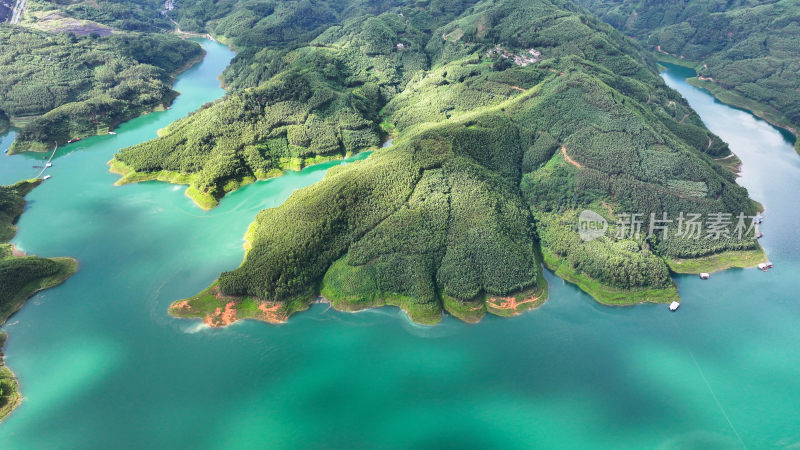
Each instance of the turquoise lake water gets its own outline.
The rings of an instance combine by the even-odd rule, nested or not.
[[[241,262],[243,235],[258,211],[282,203],[293,190],[320,180],[333,162],[246,187],[226,197],[217,209],[202,212],[184,194],[184,187],[155,182],[118,187],[106,164],[118,149],[155,137],[157,130],[223,94],[216,79],[234,54],[215,42],[201,41],[209,53],[203,62],[180,76],[175,88],[182,93],[171,110],[140,117],[121,126],[116,136],[95,137],[60,149],[49,172],[53,177],[31,193],[14,242],[23,250],[43,256],[73,256],[80,261],[80,271],[63,285],[37,295],[5,325],[7,363],[19,376],[25,401],[0,427],[0,447],[7,449],[68,448],[121,448],[384,447],[737,448],[785,447],[800,444],[800,298],[800,240],[795,237],[800,220],[800,159],[784,134],[746,112],[727,107],[683,81],[688,74],[673,66],[663,77],[683,94],[713,130],[726,140],[745,163],[740,181],[766,208],[763,244],[776,266],[772,271],[730,270],[704,281],[688,276],[677,277],[684,303],[676,314],[663,305],[608,308],[548,273],[550,299],[542,308],[508,320],[490,316],[475,326],[447,317],[435,327],[414,326],[397,308],[383,308],[355,314],[341,313],[319,304],[278,326],[245,320],[225,329],[208,329],[198,321],[172,319],[165,311],[172,301],[192,295]],[[40,155],[0,156],[0,183],[6,184],[35,175]],[[14,136],[7,134],[0,146],[7,147]]]

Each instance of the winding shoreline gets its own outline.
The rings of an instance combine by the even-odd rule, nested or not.
[[[168,308],[168,314],[178,319],[200,319],[206,325],[212,328],[224,328],[242,320],[254,320],[275,325],[286,323],[295,313],[308,310],[312,304],[321,303],[327,304],[338,312],[355,313],[386,307],[394,307],[403,311],[411,322],[420,325],[432,326],[438,324],[446,313],[466,323],[473,324],[479,323],[487,313],[500,317],[509,318],[539,307],[545,303],[548,297],[548,289],[525,290],[506,296],[482,294],[477,300],[463,301],[445,296],[441,304],[417,304],[403,301],[402,297],[389,295],[368,303],[349,303],[344,299],[332,301],[320,295],[302,297],[286,302],[273,302],[247,297],[226,296],[220,292],[216,282],[194,297],[173,302]]]
[[[146,108],[136,113],[109,124],[108,131],[110,132],[116,129],[122,124],[129,121],[152,113],[167,110],[181,93],[174,90],[175,82],[178,76],[195,66],[203,61],[207,52],[201,45],[201,51],[198,56],[190,59],[182,66],[169,74],[172,79],[170,91],[162,98],[160,103],[150,108]],[[51,152],[49,144],[36,141],[23,141],[28,144],[26,148],[22,149],[17,148],[20,142],[16,137],[8,149],[8,156],[29,152],[34,153],[42,153]],[[59,107],[40,115],[20,117],[10,117],[10,126],[16,128],[22,128],[24,122],[31,121],[47,115]],[[80,135],[76,136],[79,140],[97,136],[97,134],[90,135]],[[56,142],[56,145],[68,144],[70,142]]]
[[[379,149],[375,147],[370,147],[356,152],[330,156],[318,156],[311,158],[294,158],[288,163],[265,174],[260,174],[255,177],[245,177],[234,181],[233,189],[224,192],[219,198],[209,193],[198,190],[194,186],[195,174],[184,174],[173,171],[162,171],[149,173],[137,172],[115,157],[107,163],[110,172],[122,176],[113,184],[117,186],[152,181],[165,182],[171,184],[188,186],[185,193],[197,206],[204,210],[214,209],[226,195],[247,185],[280,177],[291,171],[296,172],[324,163],[340,161],[356,156],[366,156]]]
[[[800,130],[794,126],[774,116],[781,113],[772,107],[740,95],[730,90],[721,87],[712,80],[695,77],[688,77],[687,82],[693,86],[705,90],[716,99],[727,106],[742,110],[756,117],[761,119],[792,136],[794,140],[794,150],[800,154]],[[754,109],[753,106],[759,107],[761,109]],[[767,112],[774,109],[775,113]],[[749,105],[746,103],[753,103]]]
[[[7,318],[4,319],[0,325],[2,325],[25,305],[29,299],[41,291],[55,287],[63,283],[78,271],[78,261],[73,258],[47,258],[61,264],[62,270],[59,274],[36,281],[36,285],[31,290],[19,292],[12,302],[12,308]],[[5,344],[6,336],[3,332],[0,341],[0,374],[5,375],[4,377],[13,387],[13,391],[9,398],[8,403],[0,407],[0,423],[19,406],[24,398],[19,389],[18,379],[14,373],[5,363],[2,351]]]
[[[661,54],[657,54],[658,63],[664,63],[686,68],[695,71],[695,76],[686,78],[687,83],[697,88],[702,89],[717,100],[726,105],[746,112],[765,121],[771,125],[794,137],[794,150],[800,154],[800,130],[793,124],[777,116],[780,112],[771,106],[743,96],[733,91],[719,86],[713,78],[698,76],[695,68],[702,63],[694,61],[681,60],[673,57],[669,58]]]

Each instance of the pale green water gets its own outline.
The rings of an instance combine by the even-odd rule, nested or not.
[[[550,447],[711,448],[788,446],[800,442],[799,288],[800,242],[793,236],[800,214],[795,195],[800,189],[800,159],[778,131],[748,114],[720,104],[682,81],[679,73],[665,76],[745,161],[743,182],[767,208],[764,244],[777,267],[772,271],[738,270],[714,275],[710,281],[679,277],[684,306],[673,315],[661,304],[618,309],[600,306],[583,293],[548,274],[552,298],[542,308],[513,319],[488,318],[474,326],[446,317],[438,327],[413,326],[398,309],[387,308],[355,314],[338,313],[318,304],[281,327],[247,321],[222,330],[204,328],[198,322],[172,319],[165,312],[171,301],[199,292],[222,271],[236,266],[242,258],[242,236],[258,210],[281,203],[292,190],[320,179],[330,164],[247,187],[229,196],[212,212],[199,211],[183,194],[183,188],[160,183],[115,187],[105,164],[118,148],[153,137],[157,129],[222,94],[215,79],[233,55],[218,44],[204,41],[209,54],[202,64],[181,76],[176,88],[183,93],[172,110],[130,121],[114,136],[94,138],[66,147],[54,162],[53,177],[32,193],[15,242],[23,249],[44,256],[70,255],[80,259],[80,271],[64,285],[37,296],[8,323],[7,362],[20,377],[26,401],[0,428],[1,448],[214,448],[330,446],[361,448],[388,447]],[[31,156],[0,157],[0,184],[33,175]]]

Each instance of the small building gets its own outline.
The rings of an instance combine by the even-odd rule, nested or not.
[[[700,273],[699,277],[702,279],[708,279],[710,278],[710,274],[708,273]]]

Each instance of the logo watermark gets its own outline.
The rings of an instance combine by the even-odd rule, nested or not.
[[[579,235],[583,241],[591,241],[605,235],[608,228],[608,223],[604,217],[594,211],[588,210],[583,210],[579,216]]]
[[[665,212],[658,215],[654,213],[647,215],[640,213],[623,213],[617,215],[617,220],[613,227],[613,236],[617,239],[631,239],[638,240],[643,234],[647,237],[656,236],[663,240],[672,239],[706,239],[710,240],[731,239],[757,239],[763,236],[759,229],[763,219],[760,215],[752,216],[741,213],[735,216],[730,213],[718,212],[705,214],[680,212],[676,217],[671,217]],[[610,227],[608,221],[601,215],[591,210],[585,210],[580,213],[578,220],[578,231],[582,240],[588,242],[605,235]]]

